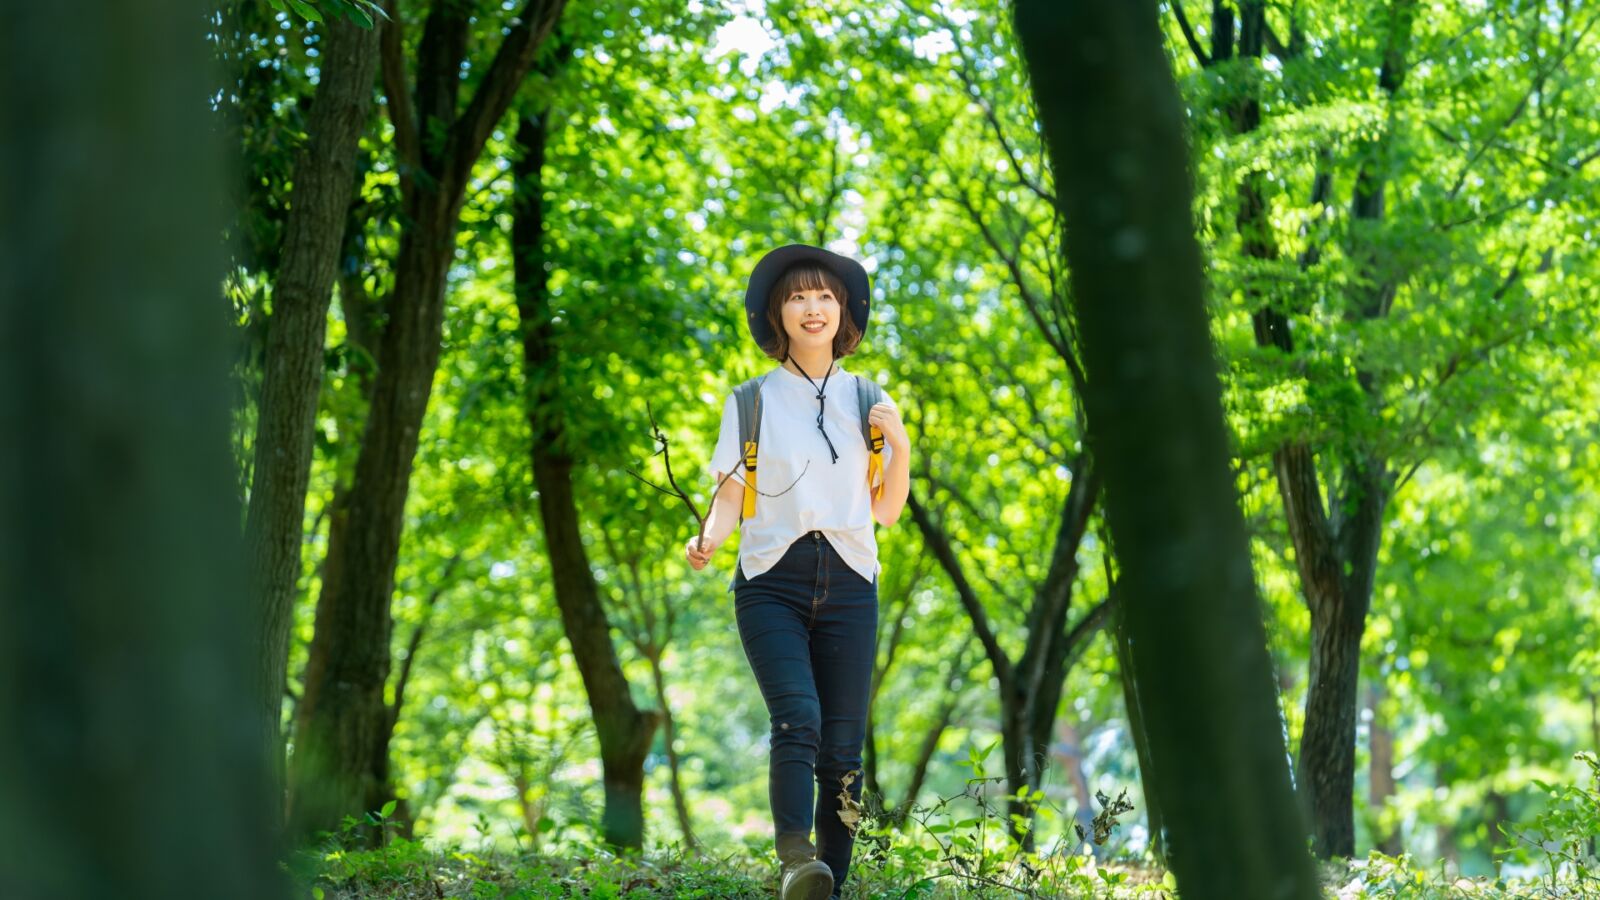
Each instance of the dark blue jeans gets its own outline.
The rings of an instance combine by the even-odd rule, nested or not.
[[[859,804],[863,777],[862,756],[875,651],[878,603],[876,582],[866,580],[847,565],[819,530],[797,538],[773,568],[747,580],[740,568],[734,576],[735,615],[744,649],[770,713],[769,797],[775,825],[775,850],[780,862],[814,853],[832,869],[837,896],[848,872],[853,850],[853,832],[840,817],[842,791]],[[845,773],[854,773],[847,788],[843,785]],[[810,839],[815,824],[815,845]]]

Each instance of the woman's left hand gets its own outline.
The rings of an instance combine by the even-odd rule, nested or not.
[[[909,439],[897,408],[887,402],[880,402],[871,407],[868,418],[870,424],[879,428],[883,435],[886,443],[894,452],[903,455],[909,452]]]

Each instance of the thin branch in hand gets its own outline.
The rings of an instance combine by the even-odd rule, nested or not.
[[[704,532],[709,513],[709,506],[706,515],[702,515],[693,500],[677,483],[671,469],[668,437],[660,430],[648,401],[647,412],[651,421],[652,435],[659,447],[654,455],[662,455],[668,481],[672,489],[663,488],[629,468],[624,470],[643,483],[666,495],[678,497],[688,507],[698,522],[697,547],[703,547]],[[786,493],[793,488],[809,469],[809,459],[802,471],[788,487],[779,492],[764,492],[739,479],[739,483],[765,497],[776,497]],[[712,493],[713,498],[719,493],[724,483],[737,473],[731,471],[719,479]]]

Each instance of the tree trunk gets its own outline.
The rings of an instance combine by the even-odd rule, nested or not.
[[[1154,4],[1018,0],[1015,21],[1059,188],[1066,254],[1086,371],[1090,445],[1105,479],[1107,520],[1122,565],[1118,588],[1152,755],[1156,790],[1170,827],[1172,864],[1185,898],[1315,898],[1318,890],[1291,789],[1244,523],[1231,478],[1221,395],[1205,312],[1200,253],[1192,231],[1192,199],[1182,107],[1163,52]]]
[[[1086,832],[1092,832],[1095,813],[1094,801],[1084,769],[1082,742],[1070,717],[1062,717],[1058,731],[1059,743],[1053,757],[1064,770],[1074,802],[1073,821]],[[1096,859],[1105,857],[1105,847],[1097,844],[1091,848]]]
[[[1354,851],[1353,797],[1355,760],[1354,753],[1361,641],[1367,609],[1336,590],[1311,607],[1310,676],[1298,762],[1300,789],[1308,800],[1314,828],[1313,850],[1320,856],[1351,856]]]
[[[1377,848],[1386,855],[1397,856],[1402,850],[1399,827],[1385,827],[1385,812],[1395,792],[1394,767],[1394,734],[1383,711],[1384,695],[1382,675],[1369,688],[1368,697],[1372,712],[1369,728],[1369,806],[1375,823]]]
[[[0,893],[8,897],[288,897],[272,821],[269,764],[259,737],[255,624],[249,614],[237,468],[229,453],[231,333],[222,238],[237,163],[206,100],[219,91],[210,3],[156,2],[102,5],[89,17],[71,3],[6,4],[0,36],[0,311],[0,544]]]
[[[603,838],[617,848],[643,848],[643,766],[659,714],[637,709],[610,638],[610,626],[584,547],[571,477],[576,462],[568,445],[559,392],[560,362],[544,263],[541,173],[547,136],[542,118],[522,118],[516,138],[523,151],[513,165],[514,186],[512,247],[516,294],[523,344],[532,465],[536,484],[545,544],[553,575],[553,585],[564,628],[588,698],[599,740],[605,793]]]
[[[306,494],[313,451],[314,422],[322,381],[327,316],[350,195],[356,186],[357,147],[372,105],[380,20],[368,29],[330,18],[322,48],[321,75],[307,123],[308,140],[294,167],[292,197],[269,319],[246,535],[252,577],[251,596],[260,627],[258,700],[263,722],[263,742],[272,761],[277,796],[282,796],[283,745],[280,732],[290,631],[302,568]],[[284,802],[274,806],[274,818],[281,820]]]
[[[1508,796],[1491,787],[1485,798],[1485,848],[1493,860],[1496,853],[1504,849],[1505,836],[1500,829],[1511,820]]]
[[[1134,669],[1125,617],[1125,607],[1118,605],[1113,613],[1113,637],[1128,724],[1129,733],[1138,761],[1151,853],[1159,863],[1166,865],[1166,827],[1153,774],[1154,769],[1137,681],[1133,676]],[[1115,584],[1109,589],[1115,594]]]
[[[660,655],[656,654],[648,657],[651,668],[654,688],[660,710],[663,735],[669,766],[669,785],[673,801],[675,813],[685,845],[692,848],[699,848],[700,844],[694,833],[685,792],[681,777],[681,760],[675,745],[675,722],[668,700]]]
[[[343,815],[375,810],[385,802],[388,777],[386,681],[390,670],[391,598],[411,465],[439,351],[446,253],[421,251],[421,235],[405,234],[391,303],[396,311],[383,333],[381,356],[384,361],[373,382],[373,398],[352,486],[343,508],[335,511],[300,704],[292,780],[292,832],[298,837],[336,828]],[[418,231],[431,231],[424,221],[444,226],[436,216],[419,217]]]
[[[1014,663],[1002,649],[980,601],[963,572],[948,536],[915,496],[908,497],[908,510],[937,562],[949,576],[999,683],[1003,761],[1008,793],[1007,824],[1009,834],[1030,850],[1034,845],[1032,805],[1015,798],[1020,791],[1038,789],[1042,773],[1037,761],[1048,757],[1048,750],[1063,683],[1071,663],[1103,622],[1106,605],[1093,606],[1076,624],[1069,624],[1070,600],[1078,572],[1077,553],[1099,494],[1100,478],[1089,454],[1084,452],[1070,465],[1074,476],[1062,506],[1050,567],[1028,610],[1024,651]]]
[[[369,410],[353,481],[344,510],[335,514],[297,724],[295,753],[291,770],[291,832],[298,837],[336,828],[342,817],[380,807],[388,794],[387,716],[384,691],[390,665],[391,600],[411,470],[439,356],[446,284],[468,173],[562,11],[564,0],[530,0],[516,15],[466,108],[458,113],[461,68],[467,49],[469,9],[443,2],[431,7],[418,52],[415,102],[404,86],[398,32],[384,39],[384,79],[400,164],[406,226],[402,235]]]
[[[1311,620],[1310,682],[1298,764],[1301,799],[1311,815],[1314,851],[1322,857],[1354,855],[1354,757],[1360,645],[1371,595],[1383,511],[1393,483],[1384,459],[1359,449],[1347,465],[1346,489],[1333,511],[1323,511],[1321,486],[1311,448],[1296,439],[1274,451],[1274,466]],[[1239,2],[1237,32],[1231,6],[1219,0],[1213,4],[1213,45],[1202,65],[1216,66],[1238,57],[1259,60],[1263,54],[1266,30],[1265,3],[1259,0]],[[1269,261],[1279,257],[1259,171],[1250,171],[1239,181],[1236,223],[1245,255]],[[1415,0],[1395,0],[1390,11],[1380,86],[1391,97],[1403,76]],[[1385,315],[1395,285],[1381,272],[1377,249],[1362,245],[1349,252],[1371,284],[1351,305],[1362,319]],[[1290,354],[1295,351],[1288,315],[1254,288],[1247,287],[1257,344]],[[1385,178],[1380,168],[1364,164],[1358,174],[1351,214],[1358,219],[1381,219]],[[1224,109],[1232,133],[1242,135],[1255,131],[1261,123],[1260,99],[1246,90]],[[1313,181],[1313,202],[1331,201],[1331,179],[1321,171]],[[1358,378],[1369,397],[1377,398],[1372,374],[1359,372]],[[1298,53],[1304,44],[1297,32],[1291,35],[1290,53]],[[1300,262],[1313,264],[1320,254],[1314,244]],[[1346,509],[1357,510],[1347,523]]]

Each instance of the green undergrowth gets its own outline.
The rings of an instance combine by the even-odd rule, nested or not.
[[[1025,788],[1016,796],[989,794],[997,780],[980,775],[985,751],[971,753],[967,790],[930,806],[916,805],[897,818],[845,801],[840,816],[856,830],[856,851],[844,893],[845,900],[921,900],[925,898],[1071,898],[1078,900],[1176,900],[1176,880],[1146,858],[1117,859],[1108,842],[1120,825],[1117,817],[1134,811],[1124,797],[1097,796],[1101,809],[1088,829],[1073,827],[1077,841],[1025,847],[1007,833],[1006,822],[1049,821],[1060,813],[1043,805],[1043,794]],[[435,848],[392,835],[392,804],[360,821],[347,819],[342,832],[298,858],[302,895],[319,900],[442,898],[643,900],[647,898],[775,898],[777,869],[760,842],[693,851],[677,847],[620,856],[596,847],[561,854],[509,853],[492,849]],[[1481,898],[1576,898],[1600,900],[1600,871],[1595,858],[1595,836],[1600,833],[1600,765],[1588,754],[1578,754],[1592,774],[1588,785],[1543,785],[1549,800],[1530,823],[1505,828],[1504,871],[1521,873],[1519,878],[1459,878],[1437,865],[1374,853],[1363,859],[1323,863],[1318,874],[1327,900],[1477,900]],[[354,838],[360,833],[386,835],[383,846],[359,849]],[[1027,815],[1007,814],[1018,803]]]

